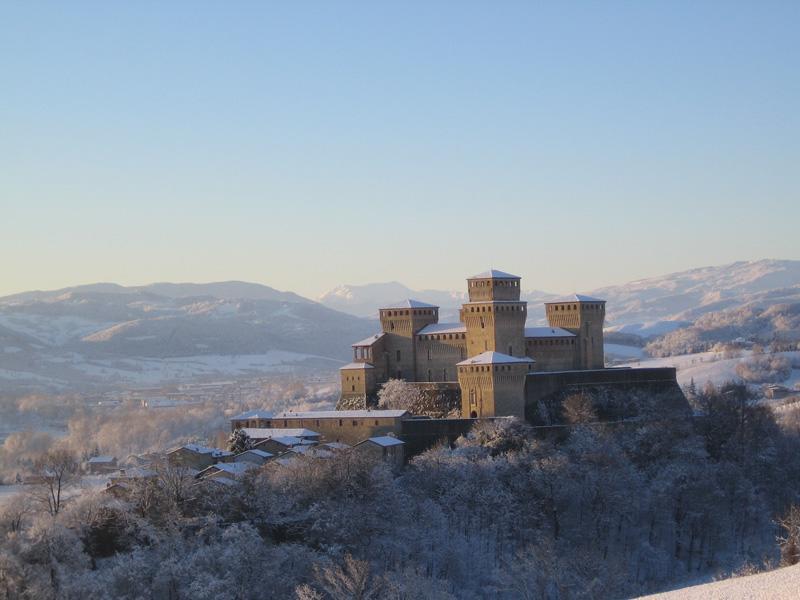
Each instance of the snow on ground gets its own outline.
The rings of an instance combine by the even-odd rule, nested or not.
[[[108,327],[114,323],[107,323],[74,316],[63,315],[59,316],[14,313],[10,314],[0,313],[0,325],[30,336],[46,344],[54,346],[60,346],[73,339],[77,339]]]
[[[692,324],[688,321],[670,320],[658,320],[656,321],[649,321],[641,323],[630,323],[622,325],[611,326],[605,329],[608,331],[638,335],[644,337],[663,335]]]
[[[645,358],[644,351],[641,347],[605,343],[604,346],[604,352],[607,360],[612,359],[640,359]]]
[[[743,351],[740,357],[732,358],[726,358],[723,352],[707,352],[658,358],[644,358],[621,366],[640,367],[677,367],[677,378],[680,385],[688,385],[693,378],[698,388],[710,381],[717,385],[733,380],[739,380],[735,370],[737,364],[750,356],[751,351]],[[789,380],[782,383],[786,385],[793,385],[800,380],[800,370],[794,369]],[[800,359],[800,351],[777,353],[795,360]]]
[[[75,380],[90,380],[94,383],[120,383],[140,385],[157,384],[166,381],[178,381],[210,376],[248,376],[261,373],[289,372],[303,362],[311,359],[329,361],[332,369],[342,365],[341,361],[319,356],[278,350],[260,354],[226,355],[199,355],[169,358],[141,358],[91,359],[76,353],[68,353],[48,356],[44,361],[54,366],[46,371],[52,375],[46,376],[31,371],[0,369],[0,384],[4,381],[18,381],[47,383],[58,386],[65,386]]]
[[[18,493],[22,492],[24,486],[20,485],[0,485],[0,507]]]
[[[763,573],[714,582],[642,597],[651,600],[793,600],[800,597],[800,564]]]

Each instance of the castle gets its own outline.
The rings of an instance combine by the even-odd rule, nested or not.
[[[520,277],[493,269],[468,278],[468,301],[461,306],[458,323],[439,323],[439,307],[411,299],[379,309],[381,332],[353,345],[353,362],[340,369],[342,399],[373,398],[381,385],[392,378],[414,382],[421,386],[457,387],[460,391],[462,417],[477,418],[500,416],[525,417],[526,391],[533,373],[596,370],[604,368],[603,332],[605,301],[580,295],[545,303],[548,327],[526,327],[527,302],[520,300]]]

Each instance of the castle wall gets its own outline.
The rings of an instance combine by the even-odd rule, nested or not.
[[[525,302],[488,302],[486,303],[469,303],[464,305],[461,313],[462,319],[467,329],[467,356],[472,357],[486,351],[494,351],[518,357],[525,356],[524,333],[524,328],[527,317],[527,308]]]
[[[549,396],[565,390],[577,392],[586,389],[597,387],[628,389],[634,388],[651,393],[656,393],[678,389],[675,368],[667,367],[658,368],[621,368],[573,371],[545,372],[534,372],[527,375],[525,385],[525,419],[534,424],[538,419],[538,404]]]
[[[420,336],[416,336],[416,369],[418,381],[447,382],[457,381],[456,364],[466,358],[466,349],[467,345],[465,333],[444,333]]]
[[[577,368],[578,359],[577,354],[576,337],[549,337],[547,338],[526,338],[526,356],[535,360],[534,371],[550,371],[569,370]]]

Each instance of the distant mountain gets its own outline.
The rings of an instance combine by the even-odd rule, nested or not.
[[[658,336],[690,325],[703,314],[755,303],[763,307],[800,300],[800,261],[784,260],[758,260],[711,267],[706,267],[585,291],[589,295],[607,300],[607,325],[611,330],[646,337]],[[322,295],[319,300],[322,304],[353,315],[376,318],[377,308],[410,297],[439,305],[443,312],[454,314],[467,297],[465,292],[441,290],[414,290],[398,282],[358,285],[341,285]],[[559,295],[536,290],[522,292],[522,299],[529,301],[529,321],[538,322],[544,318],[543,302],[557,298]]]
[[[339,312],[292,293],[242,281],[202,284],[182,284],[160,283],[146,286],[126,287],[104,283],[44,292],[28,292],[0,298],[0,386],[6,389],[13,385],[53,383],[57,387],[131,381],[152,383],[161,378],[187,378],[251,370],[284,369],[309,361],[326,361],[332,369],[350,357],[350,341],[370,334],[375,326],[369,321]],[[259,360],[242,363],[240,356],[262,356]],[[158,361],[175,366],[164,372]]]
[[[467,291],[428,290],[414,290],[398,282],[388,282],[359,285],[341,285],[319,296],[319,302],[328,307],[357,316],[377,319],[378,309],[404,299],[412,298],[440,306],[440,321],[457,320],[458,310],[467,299]],[[544,317],[542,302],[557,296],[536,290],[522,292],[523,299],[529,301],[531,310],[540,310],[541,314],[530,315],[537,320]]]
[[[732,263],[727,265],[700,268],[593,290],[589,293],[607,300],[607,325],[618,326],[675,321],[692,322],[705,313],[757,303],[761,306],[766,306],[800,300],[800,261],[784,260],[760,260]]]

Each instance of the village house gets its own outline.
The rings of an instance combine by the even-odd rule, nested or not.
[[[103,474],[112,472],[117,470],[117,459],[112,456],[93,456],[95,457],[90,457],[86,464],[86,471],[90,474]]]
[[[306,411],[287,411],[274,414],[262,410],[243,413],[231,418],[231,430],[242,429],[270,429],[274,430],[291,428],[308,429],[319,434],[322,439],[329,442],[342,442],[352,445],[368,438],[392,434],[396,436],[402,432],[402,421],[411,417],[410,412],[403,410],[380,410]],[[262,431],[258,435],[265,435]],[[271,452],[270,448],[264,448]]]
[[[233,458],[234,453],[216,448],[207,447],[196,444],[187,444],[183,446],[169,451],[166,455],[167,460],[171,466],[181,466],[200,471],[218,462],[224,462]]]
[[[404,458],[404,442],[396,438],[389,436],[379,436],[367,439],[357,444],[353,447],[353,451],[368,457],[376,462],[383,461],[389,464],[394,468],[398,469],[403,466]]]

